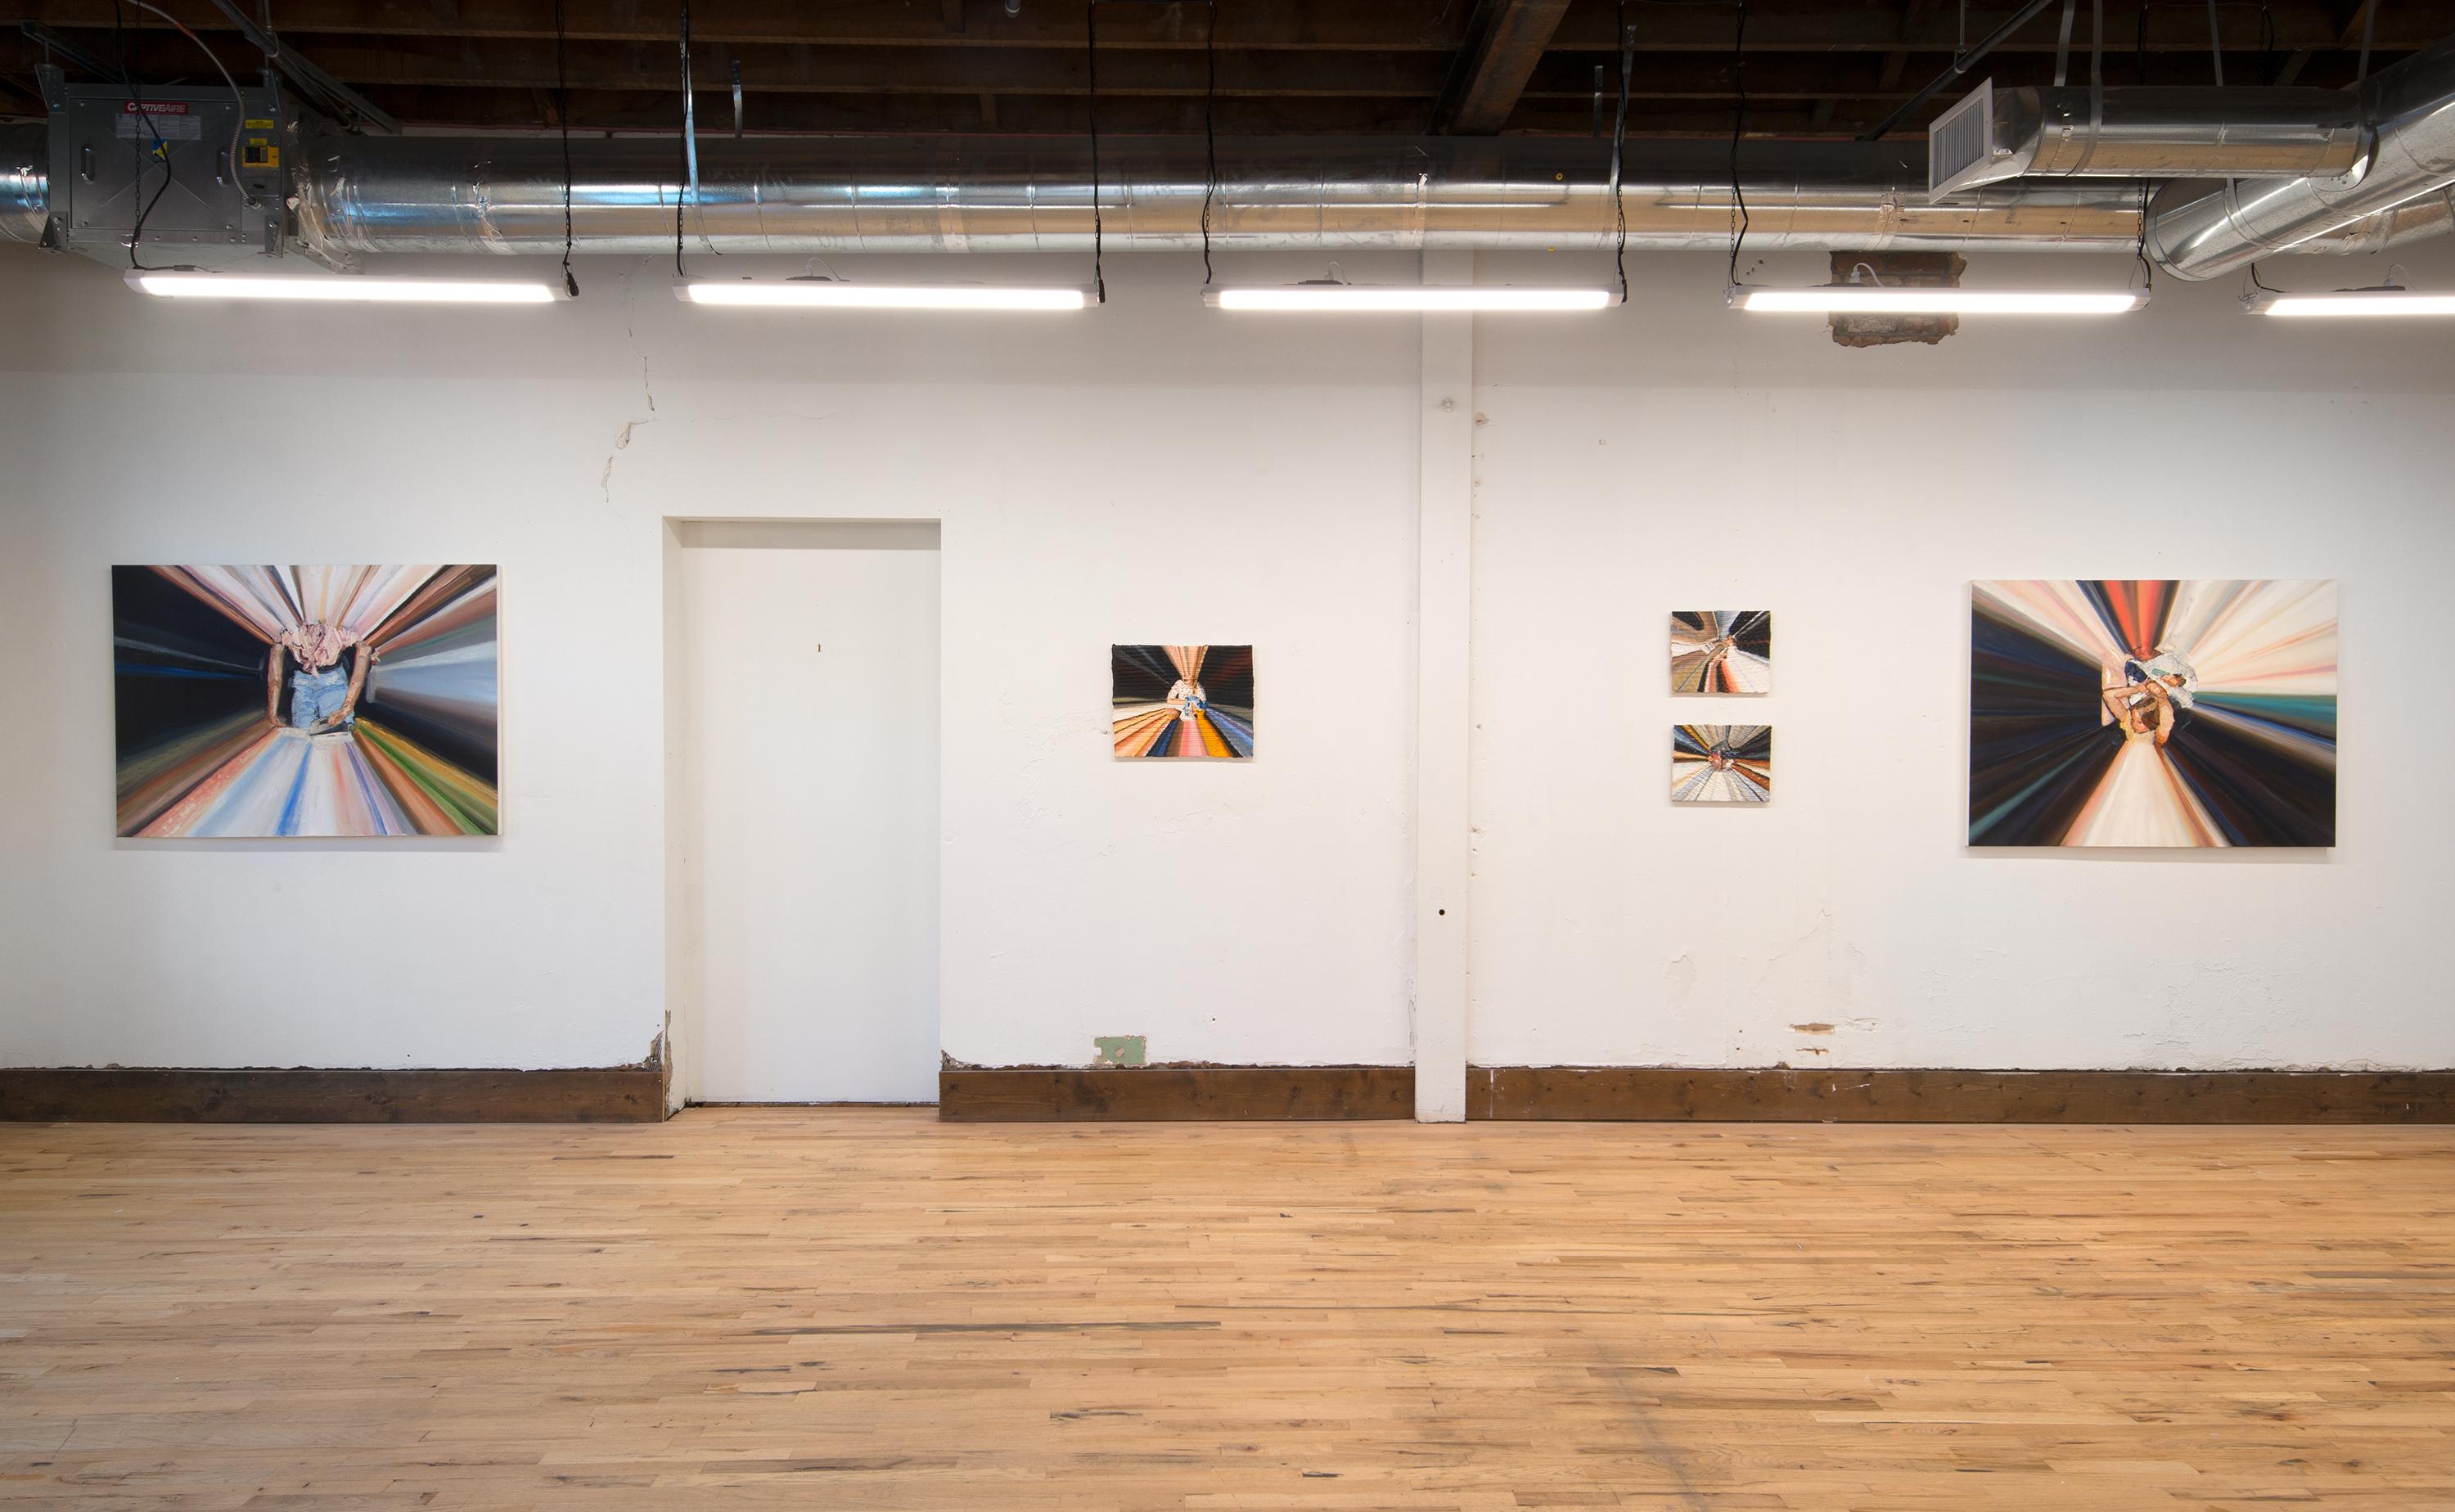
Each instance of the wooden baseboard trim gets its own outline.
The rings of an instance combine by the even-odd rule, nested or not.
[[[2455,1072],[2301,1072],[1994,1071],[1939,1069],[1808,1070],[1653,1067],[1474,1067],[1468,1073],[1467,1118],[1479,1120],[1972,1122],[1977,1123],[2455,1123]],[[657,1064],[580,1070],[274,1070],[0,1068],[0,1121],[439,1123],[660,1121],[664,1115],[664,1070]],[[946,1121],[1403,1119],[1413,1117],[1413,1069],[1405,1066],[944,1069],[940,1076],[940,1118]]]
[[[1469,1119],[2181,1124],[2455,1123],[2455,1071],[2384,1072],[2283,1071],[2172,1072],[2113,1070],[2023,1071],[1925,1069],[1823,1070],[1516,1066],[1470,1068],[1466,1109]]]
[[[0,1121],[383,1123],[655,1122],[664,1119],[665,1073],[661,1064],[567,1070],[434,1069],[410,1070],[0,1068]]]
[[[1185,1121],[1278,1119],[1407,1119],[1414,1115],[1414,1072],[1409,1066],[1156,1066],[1093,1069],[1051,1067],[941,1070],[939,1109],[941,1121]]]

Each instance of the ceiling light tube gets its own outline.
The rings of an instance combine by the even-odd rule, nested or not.
[[[2148,302],[2145,291],[2094,292],[2031,292],[1838,284],[1793,289],[1733,285],[1727,294],[1732,309],[1777,312],[1832,313],[2116,314],[2137,311]]]
[[[2243,307],[2246,313],[2282,317],[2337,317],[2455,315],[2455,294],[2386,287],[2302,293],[2265,291],[2243,297]]]
[[[342,302],[533,304],[552,303],[562,295],[551,285],[345,274],[296,276],[269,276],[193,272],[137,272],[124,275],[129,287],[158,297]]]
[[[1450,286],[1370,286],[1325,281],[1275,286],[1206,289],[1203,301],[1209,307],[1231,311],[1295,312],[1527,312],[1603,310],[1613,297],[1611,292],[1599,289]]]
[[[687,303],[730,307],[926,310],[1076,311],[1092,303],[1090,291],[1079,287],[948,284],[868,284],[831,279],[712,281],[686,279],[674,284],[675,296]]]

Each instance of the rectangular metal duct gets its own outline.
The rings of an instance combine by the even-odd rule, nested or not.
[[[117,262],[128,261],[131,234],[141,212],[143,246],[157,263],[206,265],[281,252],[284,219],[278,96],[271,89],[184,89],[68,84],[58,69],[45,68],[40,73],[49,118],[47,243]]]
[[[2343,91],[2292,88],[1998,88],[1989,80],[1936,120],[1929,131],[1929,192],[1935,198],[2014,178],[2072,176],[2146,179],[2180,177],[2289,178],[2342,175],[2361,166],[2369,147],[2355,97]]]

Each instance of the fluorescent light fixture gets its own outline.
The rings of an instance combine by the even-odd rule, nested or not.
[[[1089,290],[1074,287],[938,284],[897,285],[857,283],[835,279],[800,278],[775,281],[680,281],[673,287],[678,299],[697,304],[734,307],[937,310],[1081,311],[1091,303]]]
[[[1838,284],[1797,289],[1735,285],[1727,292],[1730,308],[1778,312],[2071,314],[2114,314],[2137,311],[2148,301],[2145,291],[2098,292],[2028,292]]]
[[[125,282],[140,292],[160,297],[349,302],[547,304],[560,297],[558,290],[547,284],[487,282],[346,274],[279,277],[208,272],[130,272]]]
[[[1309,312],[1517,312],[1590,311],[1605,308],[1613,297],[1610,292],[1597,289],[1450,286],[1399,287],[1356,285],[1326,280],[1278,286],[1207,289],[1203,294],[1207,306],[1228,311]]]
[[[2289,293],[2265,291],[2243,297],[2245,313],[2283,317],[2333,317],[2455,315],[2455,295],[2388,287],[2303,293]]]

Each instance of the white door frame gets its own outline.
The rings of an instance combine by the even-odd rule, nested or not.
[[[698,821],[696,790],[682,759],[683,684],[686,651],[681,614],[683,551],[712,546],[824,549],[919,548],[916,538],[925,533],[931,549],[943,551],[943,519],[936,515],[883,517],[667,515],[660,519],[664,837],[664,1029],[660,1044],[667,1071],[667,1113],[677,1112],[699,1098],[706,1021],[699,986],[700,949],[685,882]],[[942,595],[939,677],[943,687],[943,601]],[[943,738],[941,735],[940,810],[943,816]]]

